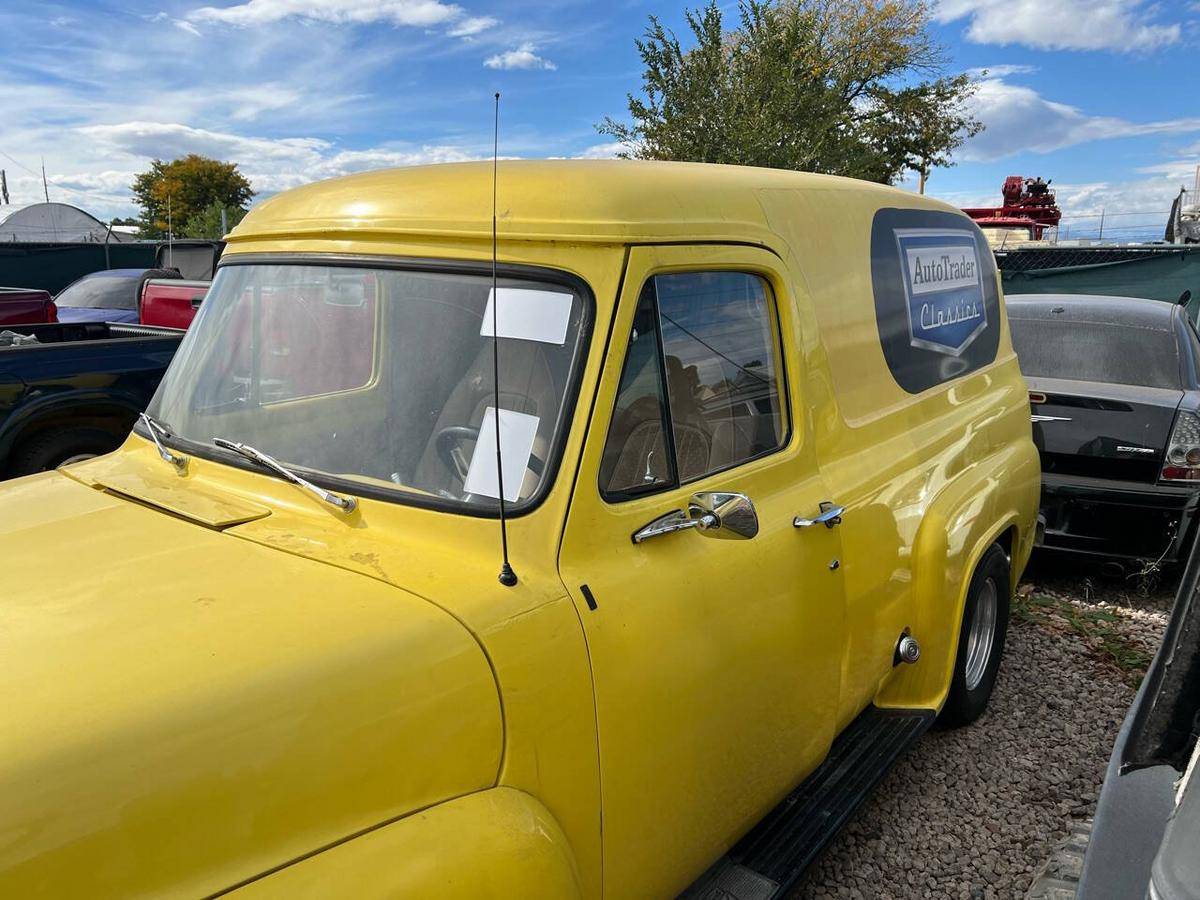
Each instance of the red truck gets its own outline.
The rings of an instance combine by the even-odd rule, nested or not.
[[[143,286],[139,307],[139,323],[145,325],[185,329],[190,325],[210,286],[210,281],[171,279],[149,279]]]
[[[0,329],[7,326],[57,323],[57,309],[50,294],[44,290],[0,287]]]
[[[157,253],[157,265],[161,268],[173,268],[179,272],[182,279],[151,279],[144,284],[139,302],[139,323],[145,325],[185,329],[189,326],[205,296],[214,274],[216,265],[225,246],[224,241],[187,240],[160,244]]]

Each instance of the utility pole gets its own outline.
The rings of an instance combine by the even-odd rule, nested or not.
[[[48,189],[44,161],[44,157],[42,158],[41,167],[45,201],[45,202],[49,203]]]
[[[1099,229],[1098,240],[1103,240],[1103,231],[1105,214],[1105,210],[1103,207],[1101,212]]]
[[[228,231],[227,220],[227,210],[223,205],[220,212],[220,216],[221,238],[224,238]]]

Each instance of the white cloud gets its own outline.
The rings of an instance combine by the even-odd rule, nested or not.
[[[1104,222],[1103,236],[1107,241],[1128,242],[1161,239],[1171,204],[1181,185],[1167,174],[1123,181],[1102,181],[1083,183],[1061,183],[1055,180],[1051,185],[1063,214],[1058,239],[1093,238],[1098,236],[1102,215]],[[931,194],[957,207],[994,207],[1001,203],[1000,182],[979,189],[948,192],[936,191],[936,182]]]
[[[1191,188],[1197,175],[1198,162],[1195,148],[1185,148],[1183,152],[1187,155],[1183,158],[1166,161],[1158,164],[1138,167],[1136,171],[1140,174],[1159,176],[1177,183],[1181,186]]]
[[[536,55],[533,43],[524,43],[516,49],[497,54],[486,59],[484,65],[489,68],[502,70],[527,69],[555,70],[557,67],[555,63]]]
[[[482,159],[486,153],[451,145],[390,146],[358,150],[340,150],[328,141],[309,137],[272,139],[197,128],[178,123],[127,122],[118,124],[86,126],[78,131],[93,141],[108,158],[126,158],[131,164],[129,171],[77,176],[55,180],[65,187],[83,191],[115,192],[129,184],[133,172],[145,167],[145,162],[153,158],[172,159],[192,152],[220,159],[236,161],[258,194],[268,194],[314,181],[372,169]]]
[[[1001,64],[997,65],[967,69],[966,75],[976,79],[985,77],[1002,78],[1014,75],[1031,74],[1038,71],[1038,67],[1031,65],[1009,64]]]
[[[935,18],[942,25],[968,18],[967,38],[975,43],[1006,45],[1019,44],[1039,49],[1146,51],[1177,42],[1182,30],[1179,24],[1161,24],[1150,21],[1157,11],[1157,6],[1138,0],[1025,0],[940,0],[934,12]]]
[[[299,90],[287,85],[274,83],[240,88],[224,97],[230,104],[229,117],[235,121],[246,121],[255,119],[267,112],[284,110],[303,101],[303,95]]]
[[[246,28],[274,24],[287,20],[345,25],[390,24],[398,27],[429,28],[444,27],[447,36],[468,41],[499,26],[500,22],[496,17],[470,15],[458,4],[441,0],[248,0],[229,6],[207,6],[198,8],[188,13],[186,19],[174,22],[177,26],[196,35],[201,34],[193,23],[198,22],[218,23]],[[155,18],[168,18],[167,14],[159,12]]]
[[[452,37],[473,37],[498,25],[499,21],[495,18],[488,16],[473,16],[464,18],[448,29],[447,34]]]
[[[611,142],[591,146],[572,158],[577,159],[589,159],[593,160],[618,158],[618,154],[624,152],[630,152],[632,148],[623,142]]]
[[[247,2],[224,7],[200,7],[187,16],[194,21],[211,21],[242,26],[273,24],[289,17],[336,24],[365,24],[385,22],[400,26],[430,27],[448,23],[461,18],[464,12],[457,5],[444,3],[439,0],[247,0]]]
[[[195,152],[236,163],[260,195],[364,169],[481,158],[490,154],[488,117],[468,119],[465,130],[452,112],[479,99],[478,87],[429,78],[429,60],[478,66],[483,57],[521,42],[545,39],[541,32],[517,32],[476,11],[474,0],[360,3],[343,0],[256,4],[242,0],[187,0],[181,5],[160,3],[126,17],[123,29],[106,28],[103,13],[83,7],[71,11],[72,21],[55,23],[39,8],[22,9],[0,1],[0,32],[22,34],[27,53],[19,60],[0,61],[0,109],[4,110],[3,166],[14,204],[42,199],[41,160],[45,159],[51,199],[75,203],[103,218],[134,213],[129,182],[155,158],[168,159]],[[256,16],[288,9],[296,13],[264,27],[237,27],[218,19],[188,18],[183,11],[199,7],[236,9],[253,7]],[[376,25],[335,27],[305,18],[301,12],[318,7],[376,17]],[[536,132],[514,130],[506,141],[511,153],[545,153],[546,140]],[[436,19],[440,24],[396,30],[392,26],[401,7],[407,10],[401,21]],[[556,146],[572,148],[575,138],[565,135]]]
[[[88,172],[54,175],[48,179],[51,185],[81,192],[99,192],[106,195],[117,196],[127,191],[136,174],[135,170],[106,170],[98,172]]]
[[[1098,236],[1103,217],[1103,239],[1120,242],[1162,239],[1171,205],[1181,184],[1165,176],[1123,181],[1105,181],[1076,184],[1054,184],[1058,202],[1064,213],[1059,229],[1059,239],[1066,239]]]
[[[1087,115],[1076,107],[1046,99],[1031,88],[1009,84],[999,79],[984,79],[970,105],[970,109],[986,126],[985,130],[967,142],[956,156],[962,161],[991,161],[1023,151],[1047,152],[1091,141],[1159,134],[1200,132],[1200,118],[1194,117],[1139,123],[1115,117]]]
[[[153,14],[142,16],[147,21],[153,23],[168,23],[181,30],[195,37],[201,37],[202,33],[195,25],[185,19],[176,19],[170,14],[164,11],[160,11]]]
[[[239,159],[249,158],[283,160],[315,158],[330,145],[325,141],[314,138],[290,138],[275,140],[248,137],[198,128],[178,123],[164,123],[133,121],[116,124],[86,126],[78,129],[80,133],[100,144],[102,149],[138,157],[171,159],[191,153],[223,159]]]

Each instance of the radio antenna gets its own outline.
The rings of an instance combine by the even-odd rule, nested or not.
[[[492,228],[492,301],[493,349],[494,417],[496,448],[497,480],[499,499],[499,514],[502,549],[502,566],[498,579],[501,584],[510,587],[517,584],[518,578],[511,566],[508,554],[507,527],[501,444],[500,411],[498,306],[500,300],[497,289],[497,268],[498,248],[497,225],[498,140],[500,92],[494,94],[494,114]]]

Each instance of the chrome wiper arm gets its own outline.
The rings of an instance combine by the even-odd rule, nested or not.
[[[187,465],[189,457],[173,452],[162,443],[159,436],[171,437],[170,431],[146,413],[142,411],[139,415],[140,420],[144,423],[154,443],[161,458],[181,470]]]
[[[221,438],[214,438],[213,442],[216,446],[232,451],[269,469],[326,503],[330,504],[347,514],[353,512],[357,505],[357,501],[354,497],[341,495],[324,489],[308,481],[283,465],[269,455],[249,445]]]

